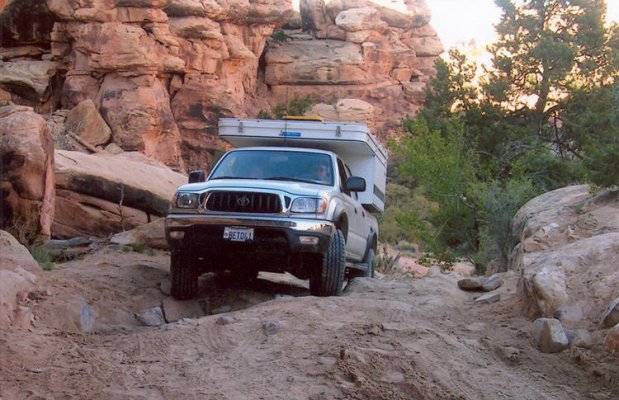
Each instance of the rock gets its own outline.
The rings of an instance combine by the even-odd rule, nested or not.
[[[335,21],[336,26],[348,32],[368,30],[383,29],[388,26],[380,19],[380,15],[376,8],[370,7],[364,7],[362,8],[354,8],[342,11],[336,16]]]
[[[102,152],[94,155],[58,150],[56,154],[56,183],[58,191],[56,214],[53,230],[56,237],[90,236],[102,237],[147,223],[152,216],[163,216],[167,211],[169,202],[179,185],[186,183],[186,177],[173,171],[164,165],[137,153],[124,153],[117,155],[112,155]]]
[[[205,314],[198,301],[194,300],[179,301],[171,297],[162,299],[162,307],[166,322],[175,322],[185,318],[198,318],[204,316]]]
[[[487,279],[488,278],[482,277],[467,277],[458,281],[458,287],[463,290],[472,291],[477,291],[482,290],[483,286]]]
[[[398,131],[401,117],[415,114],[423,103],[423,91],[435,70],[433,65],[441,46],[435,31],[429,25],[431,12],[423,0],[395,0],[384,6],[369,0],[302,0],[299,14],[295,14],[288,0],[251,1],[182,0],[78,2],[63,0],[35,1],[10,2],[10,21],[2,24],[2,37],[10,42],[11,51],[3,51],[8,87],[0,88],[0,98],[20,99],[38,109],[50,113],[59,101],[66,109],[91,99],[112,132],[112,140],[126,151],[140,151],[181,171],[211,167],[216,154],[228,145],[216,136],[217,118],[224,116],[249,116],[289,101],[290,92],[301,98],[307,96],[329,105],[346,98],[358,99],[383,112],[373,112],[372,128],[382,136]],[[286,24],[286,37],[277,39],[271,35]],[[282,62],[280,53],[293,55],[290,60]],[[62,81],[61,94],[53,85]],[[10,66],[18,61],[28,68]]]
[[[617,297],[610,305],[604,314],[602,318],[602,326],[605,328],[609,328],[618,324],[619,324],[619,297]]]
[[[301,20],[301,27],[303,31],[307,31],[311,30],[318,31],[325,29],[330,21],[326,14],[325,4],[324,0],[300,0],[299,5]]]
[[[170,107],[169,95],[159,80],[155,78],[142,81],[134,78],[108,75],[104,80],[99,93],[99,100],[101,104],[101,114],[111,129],[113,141],[126,151],[140,151],[150,158],[158,160],[170,166],[184,170],[184,163],[180,156],[180,134]]]
[[[366,123],[371,125],[375,119],[375,108],[369,103],[365,101],[357,99],[340,99],[333,105],[321,103],[313,105],[306,113],[308,115],[317,115],[329,121],[345,121]]]
[[[619,354],[619,323],[612,328],[608,332],[604,340],[604,347],[607,352],[613,355]]]
[[[21,327],[21,322],[14,319],[19,317],[17,314],[21,313],[19,306],[20,297],[23,299],[23,294],[26,294],[34,289],[37,278],[37,274],[40,269],[37,263],[27,249],[22,245],[11,235],[7,232],[0,230],[0,328],[10,326],[15,320]]]
[[[226,315],[220,317],[216,320],[216,324],[224,326],[225,325],[229,325],[238,321],[237,320],[235,317]]]
[[[79,295],[75,297],[76,302],[72,304],[74,311],[76,305],[78,309],[77,315],[79,322],[80,332],[91,332],[93,328],[95,322],[96,316],[94,311],[91,306],[86,299]]]
[[[500,299],[500,294],[496,293],[488,293],[478,297],[474,300],[475,305],[476,304],[491,304],[499,301]]]
[[[58,238],[69,238],[77,236],[86,236],[103,237],[148,223],[150,213],[132,207],[124,206],[120,207],[120,203],[111,202],[94,196],[85,195],[62,189],[58,189],[55,204],[55,217],[52,227],[52,234]]]
[[[118,233],[112,236],[110,242],[114,244],[125,245],[133,245],[138,244],[150,248],[165,249],[169,248],[165,235],[165,218],[159,218],[154,221],[137,227],[128,231]]]
[[[53,78],[56,74],[57,70],[57,63],[50,61],[20,60],[0,63],[0,88],[9,91],[14,95],[13,100],[20,104],[32,106],[43,112],[52,111],[49,108],[43,109],[38,106],[48,101],[51,95]]]
[[[166,323],[161,307],[152,307],[154,308],[147,309],[135,314],[137,320],[141,323],[146,326],[150,326],[155,327],[163,325]]]
[[[53,260],[58,261],[66,261],[80,255],[87,254],[90,250],[90,245],[93,243],[92,239],[84,237],[74,237],[67,240],[62,240],[56,239],[43,242],[38,248],[42,249],[48,253]]]
[[[35,0],[23,0],[19,1],[6,1],[0,2],[2,14],[0,29],[0,37],[2,37],[2,46],[10,48],[22,43],[38,46],[46,45],[49,41],[49,36],[55,20],[54,16],[48,7],[47,2],[43,2]]]
[[[45,120],[28,107],[10,105],[0,107],[0,154],[2,154],[2,172],[0,176],[0,202],[2,208],[0,228],[18,227],[18,240],[24,243],[40,239],[49,239],[53,217],[55,192],[54,185],[54,161],[53,142]]]
[[[68,129],[92,146],[103,145],[107,143],[111,137],[111,131],[101,116],[92,100],[88,99],[81,102],[68,113],[65,123]]]
[[[11,322],[11,326],[23,329],[28,329],[32,327],[34,323],[34,316],[31,309],[27,307],[23,306],[17,306],[14,313]]]
[[[571,346],[576,347],[590,348],[593,344],[593,340],[591,334],[585,329],[576,329],[572,331],[566,331],[569,341]]]
[[[344,85],[367,84],[375,81],[367,73],[363,68],[364,61],[361,47],[353,43],[331,40],[315,40],[309,41],[285,43],[267,52],[265,60],[267,64],[265,75],[265,82],[270,85],[299,84],[325,84]]]
[[[159,287],[162,294],[169,296],[171,295],[171,282],[169,278],[166,278],[161,280],[160,285]]]
[[[278,332],[286,325],[284,321],[278,320],[273,320],[271,321],[266,321],[262,323],[262,328],[264,333],[268,336],[272,335]]]
[[[488,278],[482,285],[481,289],[487,292],[492,291],[497,289],[503,285],[503,281],[501,277],[497,274],[494,274]]]
[[[104,150],[105,151],[111,154],[116,155],[123,153],[124,151],[121,147],[114,143],[111,143],[107,145]]]
[[[540,318],[534,321],[534,329],[533,336],[539,350],[544,353],[554,353],[561,352],[569,346],[569,340],[559,320],[546,318]]]
[[[559,189],[542,195],[528,202],[515,215],[512,225],[513,250],[509,258],[509,268],[520,272],[517,294],[524,314],[529,317],[559,317],[566,328],[586,328],[591,331],[598,327],[608,305],[618,296],[615,289],[619,284],[619,277],[616,273],[616,256],[619,252],[619,204],[616,193],[605,189],[593,195],[586,184]]]

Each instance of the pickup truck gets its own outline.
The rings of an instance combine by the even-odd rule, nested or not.
[[[373,187],[368,191],[368,178],[355,175],[342,156],[324,148],[336,149],[342,138],[330,137],[343,130],[317,121],[296,122],[295,130],[288,130],[292,122],[230,119],[229,123],[239,131],[225,137],[237,145],[270,143],[278,145],[240,147],[225,153],[206,178],[203,170],[190,173],[189,183],[178,188],[166,219],[166,236],[171,248],[171,292],[176,299],[187,299],[197,295],[199,274],[206,272],[229,271],[242,281],[254,280],[260,271],[288,272],[301,279],[309,279],[310,293],[317,296],[340,295],[345,279],[357,276],[372,277],[378,237],[377,221],[374,215],[384,204],[361,204],[360,195],[365,193],[369,199],[384,190],[384,181],[376,183],[373,175],[370,179]],[[375,150],[369,151],[365,148],[365,163],[375,162]],[[263,132],[251,131],[252,122],[258,128],[265,128],[261,123],[271,126]],[[358,164],[363,157],[357,152],[351,160]],[[317,132],[311,133],[308,128],[320,124]],[[226,135],[220,120],[220,135]],[[377,175],[385,175],[382,168]],[[371,166],[365,170],[375,171]]]

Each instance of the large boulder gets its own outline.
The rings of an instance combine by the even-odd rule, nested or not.
[[[53,142],[45,120],[29,107],[9,105],[0,107],[0,154],[2,158],[0,165],[0,197],[1,215],[0,227],[14,232],[19,240],[24,243],[42,239],[49,239],[54,207],[54,161]]]
[[[26,248],[22,245],[11,235],[7,231],[0,230],[0,329],[17,323],[17,316],[22,310],[19,303],[26,299],[28,292],[34,289],[37,277],[37,271],[41,271],[37,263]]]
[[[51,61],[29,60],[12,60],[5,62],[0,62],[0,88],[11,93],[11,100],[18,104],[32,106],[40,112],[48,112],[52,110],[55,105],[53,95],[56,75],[58,67],[56,63]]]
[[[52,228],[52,236],[60,238],[78,236],[93,236],[102,237],[136,227],[166,214],[171,199],[179,185],[186,183],[186,176],[175,172],[166,166],[139,153],[123,153],[116,155],[105,153],[99,153],[92,155],[76,152],[56,150],[56,183],[57,187],[56,214]]]
[[[604,318],[606,310],[619,295],[619,271],[616,266],[619,261],[619,192],[607,190],[595,194],[591,192],[589,186],[582,185],[563,188],[547,193],[528,202],[516,214],[513,221],[514,248],[510,257],[510,267],[519,271],[521,275],[518,292],[525,314],[530,317],[546,317],[559,319],[563,325],[570,329],[577,328],[597,329]]]
[[[165,218],[159,218],[154,221],[144,225],[141,225],[131,230],[115,234],[110,240],[111,243],[121,245],[140,245],[148,248],[165,249],[169,249],[165,234]]]
[[[81,102],[68,113],[65,122],[67,128],[87,143],[94,146],[107,144],[111,137],[111,130],[99,113],[93,101],[87,98]]]

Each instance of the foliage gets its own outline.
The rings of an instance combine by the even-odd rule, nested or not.
[[[50,271],[52,269],[53,265],[52,257],[47,250],[41,247],[37,246],[29,246],[29,250],[32,256],[38,263],[41,268],[46,271]]]
[[[1,215],[4,219],[0,223],[6,226],[1,229],[4,229],[14,237],[22,244],[27,246],[35,241],[39,234],[39,228],[38,219],[29,217],[36,214],[37,211],[32,207],[30,205],[26,216],[18,215],[14,216],[12,212],[6,212]]]
[[[271,36],[272,39],[279,42],[285,42],[289,38],[288,35],[286,35],[284,31],[280,29],[273,32],[273,33]]]
[[[497,259],[501,261],[502,265],[506,267],[510,249],[510,227],[511,221],[516,212],[530,199],[540,193],[528,179],[511,179],[504,183],[495,180],[475,183],[469,187],[469,201],[473,204],[476,221],[479,233],[479,249],[474,261],[476,265],[484,265],[493,260]]]
[[[561,0],[545,0],[525,1],[517,7],[511,0],[496,0],[497,5],[504,11],[501,20],[496,26],[498,41],[489,48],[492,55],[493,67],[486,78],[485,96],[491,104],[500,105],[507,116],[520,120],[527,128],[528,134],[544,141],[553,143],[559,154],[565,156],[569,153],[576,155],[579,149],[575,148],[569,135],[556,134],[562,129],[555,125],[565,111],[565,99],[570,97],[574,90],[587,90],[612,83],[617,72],[617,54],[619,50],[616,28],[608,29],[604,27],[605,4],[604,0],[580,0],[572,3]]]
[[[420,242],[425,238],[425,234],[432,229],[426,221],[430,214],[433,205],[423,196],[415,193],[411,188],[395,183],[388,183],[386,192],[387,194],[386,202],[389,206],[382,215],[379,216],[379,229],[381,236],[381,240],[386,243],[397,244],[402,241],[409,242]]]
[[[391,273],[394,269],[394,267],[397,263],[401,255],[400,253],[393,255],[389,254],[387,246],[384,246],[382,250],[382,254],[377,255],[376,260],[375,270],[385,274]]]
[[[530,0],[519,2],[495,0],[504,13],[496,27],[498,39],[490,48],[493,66],[485,68],[482,76],[476,77],[477,66],[457,51],[450,51],[448,60],[437,60],[437,73],[427,93],[424,108],[415,117],[403,119],[404,138],[391,146],[396,168],[387,175],[399,185],[394,196],[408,195],[409,200],[398,198],[386,211],[382,223],[387,229],[388,241],[397,235],[422,242],[439,258],[451,254],[469,256],[479,266],[495,259],[505,266],[509,250],[510,221],[519,208],[534,195],[568,185],[588,181],[601,187],[619,185],[619,26],[605,27],[606,3],[602,0]],[[420,198],[427,200],[429,207],[421,207]]]
[[[474,250],[476,247],[470,208],[463,200],[469,184],[475,181],[475,156],[465,146],[461,123],[446,123],[443,135],[438,131],[430,132],[425,118],[419,117],[409,127],[411,135],[392,146],[393,151],[403,157],[405,161],[398,165],[399,175],[413,176],[424,196],[430,201],[439,205],[433,209],[427,221],[433,228],[425,230],[424,240],[432,249],[447,246],[457,248],[462,251]],[[423,229],[423,223],[416,220],[413,226]]]
[[[258,113],[256,117],[258,119],[273,119],[272,115],[267,111],[261,109]]]
[[[446,271],[451,271],[453,268],[455,262],[457,261],[455,256],[448,250],[444,251],[431,254],[425,254],[417,260],[417,263],[428,268],[434,266],[438,266],[441,270]]]
[[[296,97],[288,103],[280,103],[276,105],[273,109],[272,113],[266,110],[260,110],[258,113],[256,118],[261,119],[281,119],[285,116],[289,115],[300,116],[304,115],[312,106],[313,102],[309,96],[305,96],[307,97],[301,98]]]
[[[307,96],[303,98],[298,98],[296,97],[287,104],[281,103],[275,106],[274,110],[275,118],[280,119],[287,115],[291,115],[300,116],[305,114],[311,107],[313,103],[311,99]]]

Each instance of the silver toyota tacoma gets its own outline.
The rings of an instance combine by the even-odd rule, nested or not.
[[[189,183],[180,187],[173,198],[166,220],[166,236],[172,250],[170,267],[172,295],[178,299],[193,298],[197,293],[199,275],[206,272],[229,271],[240,280],[249,281],[255,279],[260,271],[288,272],[301,279],[309,279],[311,294],[319,296],[339,295],[345,279],[356,276],[373,277],[373,267],[377,243],[377,220],[358,200],[358,193],[366,190],[366,179],[352,175],[347,165],[333,152],[308,148],[288,147],[247,147],[230,151],[223,156],[205,179],[204,172],[196,170],[190,174]]]

